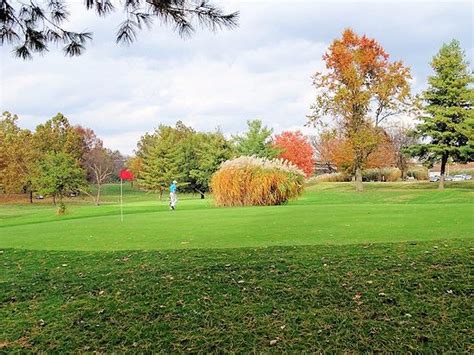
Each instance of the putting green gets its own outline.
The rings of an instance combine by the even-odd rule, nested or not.
[[[445,191],[434,190],[431,184],[368,184],[365,193],[355,193],[349,184],[321,184],[310,188],[300,200],[282,206],[231,208],[214,208],[210,199],[201,200],[190,196],[182,196],[177,211],[168,211],[167,201],[158,201],[155,196],[134,191],[129,189],[125,198],[124,223],[120,222],[119,209],[114,200],[115,186],[109,186],[105,205],[97,207],[84,202],[75,202],[70,206],[68,216],[57,217],[52,206],[7,205],[1,206],[0,248],[11,248],[55,250],[156,250],[163,249],[261,247],[280,245],[346,244],[469,238],[474,237],[474,206],[472,202],[474,184],[452,185]]]

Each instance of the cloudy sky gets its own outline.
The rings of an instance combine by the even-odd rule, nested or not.
[[[214,1],[229,11],[240,11],[240,24],[238,29],[212,33],[206,31],[197,33],[192,38],[184,40],[164,26],[157,25],[140,33],[137,42],[127,47],[116,45],[114,36],[123,14],[119,12],[104,19],[83,11],[83,0],[72,0],[71,11],[73,15],[69,28],[94,32],[94,39],[82,57],[66,58],[52,46],[48,54],[26,61],[15,59],[7,46],[1,48],[1,109],[20,115],[20,125],[30,128],[62,111],[73,123],[93,128],[109,147],[131,155],[140,136],[147,131],[151,131],[161,123],[172,124],[179,120],[199,130],[213,130],[218,127],[228,135],[244,131],[246,120],[259,118],[279,132],[285,129],[296,129],[304,125],[314,93],[311,83],[311,74],[322,68],[321,57],[330,42],[348,26],[379,40],[394,61],[400,59],[412,68],[414,91],[422,90],[430,73],[429,61],[443,43],[455,38],[460,40],[468,58],[473,56],[473,4],[469,1],[438,2],[434,1],[279,1]]]

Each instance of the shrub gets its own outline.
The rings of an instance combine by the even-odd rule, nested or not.
[[[288,200],[297,198],[301,193],[303,189],[304,179],[304,172],[292,164],[279,159],[270,160],[256,157],[243,156],[238,158],[224,162],[219,169],[213,176],[211,182],[211,189],[214,195],[215,203],[219,206],[240,206],[263,205],[279,205],[287,202]]]
[[[460,174],[473,175],[474,177],[474,169],[470,168],[467,168],[463,169],[450,169],[449,174],[452,175],[462,175]]]
[[[368,169],[363,171],[363,181],[384,181],[391,182],[398,181],[401,177],[401,171],[397,168],[376,168],[372,169]]]
[[[402,176],[400,169],[396,168],[391,168],[389,170],[385,176],[386,176],[386,181],[392,182],[399,181],[401,178],[401,174]]]
[[[309,183],[317,182],[347,182],[351,181],[351,176],[341,173],[330,173],[326,174],[322,174],[314,177],[310,179]]]
[[[428,174],[428,170],[426,167],[420,166],[415,166],[413,167],[412,167],[407,170],[407,177],[412,177],[416,179],[417,180],[428,180],[429,178]]]

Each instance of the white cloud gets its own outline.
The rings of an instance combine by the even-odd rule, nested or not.
[[[311,74],[322,68],[321,57],[328,43],[341,32],[344,27],[351,26],[376,38],[392,52],[395,59],[406,58],[406,63],[413,66],[414,84],[417,90],[423,88],[429,68],[428,62],[442,41],[458,36],[472,46],[472,17],[467,16],[462,9],[469,8],[468,3],[459,3],[457,8],[431,3],[400,3],[309,2],[248,2],[235,1],[223,3],[228,10],[241,10],[240,27],[233,31],[225,31],[214,34],[200,32],[188,40],[183,40],[163,26],[156,26],[151,30],[140,33],[138,42],[126,48],[114,45],[114,32],[123,14],[119,13],[103,20],[90,13],[75,16],[70,27],[81,30],[85,29],[95,32],[94,41],[82,57],[65,59],[58,50],[24,63],[11,57],[6,48],[2,48],[1,79],[1,108],[19,114],[22,119],[20,123],[30,128],[61,111],[73,122],[93,128],[111,148],[131,153],[139,137],[161,123],[170,124],[180,120],[200,130],[212,130],[219,126],[226,134],[242,132],[248,119],[260,118],[277,132],[287,129],[301,129],[310,134],[310,129],[303,127],[314,93],[311,83]],[[77,2],[72,11],[76,13],[81,5]],[[473,48],[467,48],[469,56]]]

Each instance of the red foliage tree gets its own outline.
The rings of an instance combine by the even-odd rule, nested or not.
[[[307,138],[299,131],[293,132],[286,131],[276,136],[274,142],[274,147],[282,151],[281,152],[278,157],[279,158],[286,160],[294,164],[304,171],[307,177],[311,176],[314,171],[314,159],[312,146]]]

